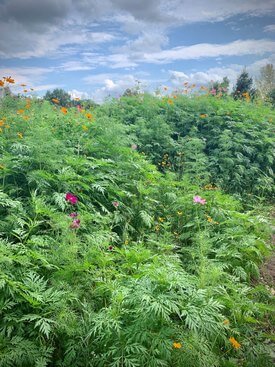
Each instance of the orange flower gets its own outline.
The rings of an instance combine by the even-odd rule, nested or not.
[[[28,86],[25,84],[20,84],[20,86],[24,87]]]
[[[61,110],[62,113],[67,114],[68,110],[64,107],[62,107]]]
[[[23,134],[20,132],[18,132],[17,135],[21,140],[23,138]]]
[[[4,81],[0,80],[0,87],[3,87],[4,85]]]
[[[57,104],[59,104],[60,103],[58,99],[56,98],[52,98],[52,101]]]
[[[5,82],[11,83],[9,84],[14,84],[15,82],[15,80],[13,78],[9,77],[7,77],[3,78],[7,81]]]
[[[178,97],[175,95],[172,97],[175,99]]]
[[[240,345],[237,340],[233,337],[230,337],[229,340],[233,347],[233,348],[238,349],[241,347],[241,343]]]
[[[182,344],[177,342],[175,342],[174,341],[173,346],[175,349],[179,349],[182,348]]]
[[[90,113],[87,113],[86,116],[89,120],[90,119],[94,116]]]
[[[23,114],[24,112],[24,110],[23,109],[19,109],[18,111],[17,109],[17,114]]]
[[[25,92],[25,93],[29,91],[26,89],[24,89],[23,92]]]
[[[0,126],[4,126],[4,121],[2,120],[0,120]]]
[[[28,109],[30,109],[31,105],[30,104],[26,104],[25,108]]]

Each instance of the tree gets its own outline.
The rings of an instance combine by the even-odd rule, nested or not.
[[[256,93],[256,91],[253,87],[253,81],[252,77],[249,76],[248,72],[244,69],[237,79],[235,88],[234,89],[232,94],[234,99],[244,99],[249,100],[254,98]]]
[[[257,81],[257,87],[260,95],[262,99],[268,99],[270,92],[275,89],[275,70],[273,64],[267,64],[261,68],[260,71],[260,76],[258,80]]]
[[[52,91],[47,91],[44,97],[44,99],[49,101],[52,103],[57,103],[61,106],[66,107],[70,105],[71,101],[71,97],[65,90],[56,88]]]
[[[217,81],[213,82],[210,86],[210,90],[215,90],[217,95],[218,94],[219,94],[223,96],[228,94],[228,91],[230,82],[228,78],[229,77],[224,77],[222,81],[222,82]]]

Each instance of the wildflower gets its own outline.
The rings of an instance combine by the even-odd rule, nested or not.
[[[77,204],[78,200],[78,198],[74,195],[72,193],[68,192],[67,194],[66,192],[65,200],[69,202],[74,205]]]
[[[86,125],[82,125],[82,130],[84,131],[88,131],[88,127]]]
[[[89,120],[90,119],[94,116],[90,113],[87,113],[86,116]]]
[[[132,144],[131,147],[132,150],[136,150],[137,149],[137,145],[136,144]]]
[[[20,86],[24,87],[28,86],[25,84],[20,84]]]
[[[238,349],[241,347],[241,344],[239,343],[238,342],[234,337],[230,337],[229,340],[233,347],[233,348]]]
[[[180,216],[184,213],[182,211],[178,211],[177,214],[179,216]]]
[[[113,246],[109,246],[108,249],[110,251],[114,250],[113,249]]]
[[[19,109],[18,111],[17,109],[17,114],[23,114],[24,112],[24,110],[23,109]]]
[[[216,95],[216,89],[214,88],[210,90],[210,94],[215,95]]]
[[[0,87],[3,87],[4,85],[4,81],[0,80]]]
[[[70,226],[70,228],[74,229],[78,229],[80,226],[80,219],[74,219]]]
[[[206,199],[204,199],[199,196],[194,196],[193,198],[193,202],[196,203],[200,203],[198,204],[205,205],[206,203]]]
[[[67,110],[65,107],[62,107],[61,110],[62,113],[67,114],[68,111]]]
[[[118,208],[119,206],[119,202],[117,201],[113,201],[112,204],[115,208]]]
[[[168,104],[172,105],[173,103],[174,102],[170,99],[168,99],[167,103],[168,101]]]
[[[18,132],[17,135],[21,140],[23,138],[23,134],[20,132]]]
[[[60,103],[58,99],[56,98],[52,98],[52,102],[57,103],[55,104],[59,104]]]
[[[0,120],[0,126],[4,126],[4,121],[2,120]]]
[[[15,80],[14,79],[10,77],[5,77],[7,78],[3,78],[5,79],[7,83],[14,84],[15,82]]]
[[[207,116],[207,114],[200,114],[200,118],[206,118]]]
[[[158,219],[159,222],[163,223],[164,222],[164,218],[160,217]]]
[[[225,319],[223,322],[224,325],[229,325],[229,323],[230,323],[228,319]]]
[[[160,226],[157,224],[155,227],[155,231],[158,232],[160,230]]]
[[[178,342],[174,342],[173,344],[173,348],[178,349],[182,348],[182,344]]]
[[[82,111],[82,107],[79,105],[77,105],[77,109],[79,113],[80,112]]]
[[[213,223],[214,222],[212,218],[209,216],[207,216],[207,220],[209,223]]]
[[[73,212],[69,214],[69,218],[70,217],[74,218],[78,216],[78,213],[77,212]]]
[[[23,90],[24,94],[25,93],[29,91],[26,89]]]

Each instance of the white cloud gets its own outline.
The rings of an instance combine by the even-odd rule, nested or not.
[[[90,97],[88,93],[86,92],[81,91],[74,89],[67,92],[70,94],[71,98],[89,99]]]
[[[264,40],[240,40],[225,44],[209,44],[207,43],[188,46],[181,46],[166,50],[154,53],[146,53],[143,60],[151,63],[168,63],[179,60],[188,60],[197,59],[205,57],[232,56],[255,55],[261,55],[270,51],[275,50],[275,41],[268,40],[262,39]]]
[[[264,27],[264,32],[275,32],[275,24],[270,25]]]

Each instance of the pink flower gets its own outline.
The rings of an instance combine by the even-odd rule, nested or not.
[[[68,215],[73,218],[78,216],[78,213],[77,212],[73,212]]]
[[[204,199],[199,196],[194,196],[193,198],[193,202],[196,203],[200,203],[198,204],[205,205],[206,203],[206,199]]]
[[[112,204],[115,208],[118,208],[119,206],[119,202],[117,201],[113,201]]]
[[[77,204],[78,200],[78,198],[74,195],[72,193],[68,192],[67,194],[66,192],[65,200],[69,202],[74,205]]]
[[[131,147],[132,150],[136,150],[137,149],[137,145],[136,144],[132,144]]]
[[[70,226],[70,228],[74,229],[78,229],[80,226],[80,219],[74,219]]]
[[[210,92],[210,94],[215,95],[216,95],[216,89],[213,88]]]

